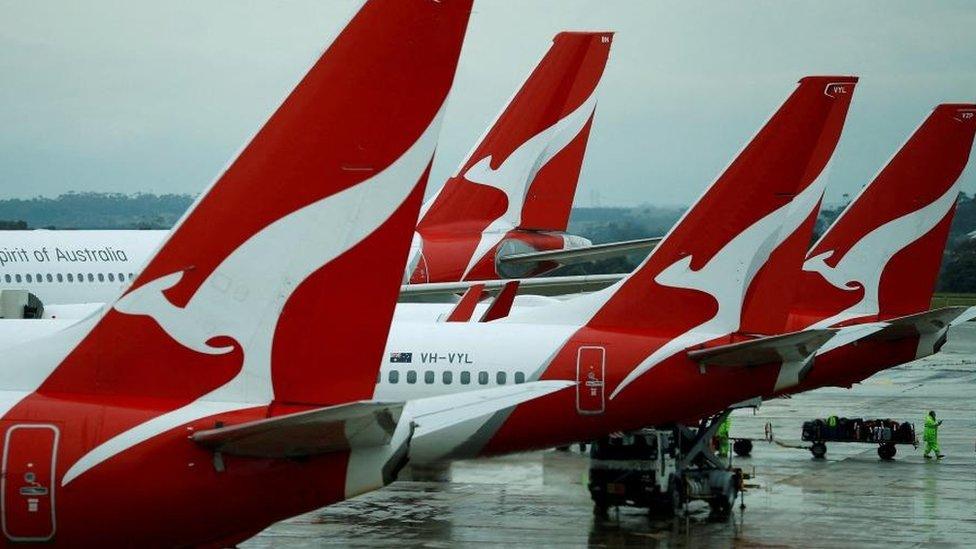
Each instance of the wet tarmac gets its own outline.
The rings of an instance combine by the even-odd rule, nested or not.
[[[595,518],[585,485],[587,458],[575,452],[550,451],[455,463],[450,470],[451,482],[397,482],[382,490],[276,524],[242,546],[247,547],[316,547],[330,545],[364,547],[548,546],[753,547],[973,546],[976,542],[976,322],[955,329],[946,348],[939,355],[881,373],[850,390],[830,388],[766,403],[758,411],[740,410],[733,415],[732,436],[761,438],[768,421],[781,445],[757,441],[751,458],[737,458],[734,463],[752,475],[742,509],[737,507],[729,521],[710,521],[706,505],[693,506],[686,517],[651,520],[643,510],[623,508],[606,518]],[[881,462],[873,444],[829,444],[826,460],[814,460],[807,449],[798,449],[802,421],[832,414],[849,417],[880,417],[914,422],[920,434],[923,415],[934,408],[944,422],[939,434],[945,460],[925,460],[920,449],[899,445],[895,461]]]

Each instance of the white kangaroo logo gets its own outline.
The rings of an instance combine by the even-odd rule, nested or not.
[[[699,270],[690,268],[694,256],[685,256],[661,271],[653,280],[660,285],[674,288],[698,290],[712,296],[719,307],[712,317],[670,340],[637,365],[614,390],[610,398],[614,398],[627,386],[640,376],[676,353],[695,345],[738,330],[746,293],[755,275],[766,262],[774,250],[796,231],[817,206],[824,193],[827,169],[826,167],[817,178],[789,203],[768,214],[734,237]]]
[[[505,212],[489,224],[482,233],[479,243],[465,270],[465,276],[483,256],[503,239],[507,231],[519,225],[525,200],[531,183],[542,168],[577,137],[594,112],[596,103],[596,89],[588,99],[568,115],[534,136],[513,151],[497,169],[491,168],[492,155],[483,158],[467,170],[463,176],[469,181],[496,188],[506,195],[508,204]]]
[[[114,308],[121,313],[150,316],[175,341],[187,348],[206,354],[224,354],[234,347],[212,347],[205,342],[217,336],[231,337],[242,346],[244,356],[242,368],[232,380],[185,406],[154,418],[106,441],[78,460],[66,473],[62,481],[64,485],[104,460],[156,435],[201,417],[271,403],[274,398],[271,377],[271,351],[274,333],[282,309],[293,291],[311,274],[355,246],[389,219],[415,187],[433,155],[442,108],[422,136],[399,158],[383,171],[353,186],[286,215],[255,234],[227,256],[198,288],[184,308],[173,305],[161,292],[178,282],[183,273],[172,273],[134,289],[117,301]]]
[[[880,311],[879,294],[880,281],[885,267],[894,255],[934,228],[946,216],[958,196],[958,181],[940,197],[926,206],[883,224],[864,236],[847,251],[834,268],[825,263],[837,250],[829,250],[808,258],[802,267],[805,271],[818,273],[831,285],[844,291],[855,291],[859,287],[864,288],[864,294],[860,301],[848,308],[815,324],[811,328],[827,327],[850,318],[875,315]],[[835,222],[835,226],[842,221],[843,216]]]

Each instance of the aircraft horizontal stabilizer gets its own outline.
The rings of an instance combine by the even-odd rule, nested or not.
[[[563,265],[578,264],[612,258],[653,249],[662,239],[662,237],[647,238],[593,245],[577,248],[529,252],[498,256],[497,260],[500,264],[511,265],[534,264],[545,262],[553,262]]]
[[[854,325],[834,329],[834,336],[816,351],[817,356],[827,353],[829,351],[866,338],[884,330],[887,324],[883,322],[874,322]]]
[[[624,274],[610,274],[608,275],[588,275],[557,277],[531,278],[504,280],[490,280],[410,284],[401,286],[399,302],[426,302],[449,301],[459,294],[464,294],[472,285],[483,285],[484,291],[490,294],[498,293],[509,282],[514,280],[519,282],[518,295],[534,295],[553,296],[596,291],[610,286],[627,275]]]
[[[966,322],[973,320],[976,316],[976,306],[969,307],[958,316],[950,322],[950,326],[955,326],[960,324]]]
[[[813,329],[767,337],[709,348],[688,351],[688,358],[704,366],[753,366],[780,362],[787,363],[806,361],[823,345],[834,336],[835,331],[828,329]]]
[[[458,424],[492,414],[575,385],[576,381],[562,380],[545,380],[505,386],[488,389],[449,394],[409,401],[404,411],[405,416],[415,423],[414,441]]]
[[[196,432],[190,438],[195,442],[209,449],[229,455],[264,458],[288,458],[310,456],[353,449],[381,446],[390,442],[404,405],[398,402],[359,401],[274,417],[246,423]]]
[[[896,339],[909,336],[939,333],[954,325],[964,322],[976,317],[976,307],[953,306],[941,308],[887,320],[884,327],[872,336],[879,339]]]

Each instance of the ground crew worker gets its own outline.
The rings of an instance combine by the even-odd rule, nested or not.
[[[937,459],[941,459],[945,457],[941,452],[938,440],[938,429],[941,425],[943,421],[937,421],[935,412],[931,410],[925,418],[923,436],[923,440],[925,444],[925,448],[923,454],[924,458],[930,459],[930,452],[934,452]]]
[[[835,415],[829,415],[826,420],[826,425],[827,429],[825,435],[830,438],[836,437],[838,435],[837,431],[838,417]]]
[[[723,458],[728,457],[730,448],[729,439],[729,433],[731,425],[731,415],[728,415],[720,425],[716,433],[716,437],[718,442],[718,455]]]

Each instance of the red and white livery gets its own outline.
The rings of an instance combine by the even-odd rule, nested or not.
[[[0,376],[0,433],[3,437],[2,527],[5,542],[51,542],[67,546],[118,545],[158,546],[233,545],[277,520],[382,486],[399,469],[412,429],[402,403],[370,400],[434,149],[441,112],[452,81],[471,7],[471,0],[367,2],[258,133],[174,229],[126,293],[104,310],[42,339],[6,349]]]
[[[608,58],[612,40],[611,32],[562,32],[556,35],[551,48],[455,173],[424,206],[413,245],[411,283],[443,282],[518,277],[537,274],[558,265],[552,261],[532,262],[500,269],[499,255],[589,246],[588,239],[565,234],[596,106],[598,86]]]

